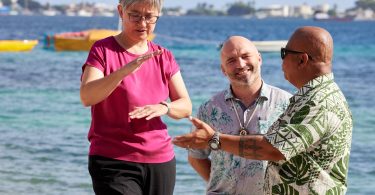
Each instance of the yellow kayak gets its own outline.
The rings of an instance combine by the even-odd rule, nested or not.
[[[0,40],[0,52],[17,52],[30,51],[38,44],[38,40]]]
[[[90,29],[90,30],[75,32],[69,32],[57,34],[51,36],[47,36],[46,39],[46,47],[48,48],[52,47],[57,51],[88,51],[95,42],[101,39],[105,38],[109,36],[113,36],[118,34],[122,31],[111,30],[105,29]],[[155,35],[153,35],[149,37],[149,41],[153,39]]]

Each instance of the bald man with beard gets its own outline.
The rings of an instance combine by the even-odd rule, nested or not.
[[[265,135],[256,135],[238,136],[219,133],[205,123],[195,118],[190,119],[197,129],[191,133],[176,137],[173,142],[176,146],[195,148],[207,148],[214,138],[219,141],[221,150],[249,159],[269,160],[266,172],[264,189],[266,194],[345,194],[347,190],[347,177],[353,127],[352,116],[346,100],[338,85],[335,83],[332,71],[333,41],[329,32],[320,27],[306,26],[297,29],[290,38],[286,47],[281,49],[282,67],[285,77],[291,84],[298,88],[298,92],[290,99],[290,103],[287,109],[269,129]]]
[[[224,43],[220,53],[222,74],[229,80],[230,85],[225,89],[219,92],[200,106],[197,117],[215,128],[219,132],[225,134],[237,135],[256,134],[265,134],[270,126],[286,109],[291,96],[288,92],[267,84],[262,80],[261,73],[262,59],[260,54],[252,42],[247,38],[240,36],[231,36]],[[207,183],[207,195],[223,194],[238,195],[250,194],[253,195],[263,195],[264,178],[264,174],[267,167],[267,161],[247,159],[237,156],[215,147],[213,143],[211,148],[200,150],[189,150],[189,162],[192,166]]]

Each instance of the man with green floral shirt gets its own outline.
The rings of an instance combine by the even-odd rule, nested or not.
[[[266,173],[264,190],[266,194],[345,194],[347,190],[347,177],[353,125],[352,116],[345,98],[340,89],[334,81],[332,70],[333,42],[331,35],[323,28],[307,26],[296,30],[289,40],[285,48],[281,48],[281,57],[283,61],[283,69],[285,78],[299,90],[290,100],[288,108],[270,128],[265,136],[261,135],[237,136],[216,133],[210,126],[195,118],[191,120],[198,129],[190,134],[177,137],[173,140],[175,144],[182,147],[199,148],[207,148],[207,142],[211,143],[214,137],[219,144],[220,149],[249,159],[270,160]]]

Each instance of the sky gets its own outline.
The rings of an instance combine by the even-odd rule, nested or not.
[[[355,6],[355,0],[315,0],[311,1],[303,0],[304,1],[296,0],[256,0],[255,7],[257,8],[261,7],[265,7],[273,4],[294,5],[300,5],[306,2],[307,4],[312,6],[320,4],[327,3],[331,5],[331,8],[335,4],[337,5],[339,10],[344,10]],[[224,8],[226,4],[235,2],[235,0],[164,0],[164,7],[175,7],[179,6],[185,9],[193,8],[199,3],[206,3],[211,4],[215,6],[215,8]],[[88,2],[92,3],[96,2],[99,3],[103,3],[117,5],[118,0],[36,0],[43,4],[49,2],[52,4],[64,4],[73,3]],[[241,0],[244,2],[248,2],[251,0]]]

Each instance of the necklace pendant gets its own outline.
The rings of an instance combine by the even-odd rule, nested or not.
[[[240,129],[239,135],[242,136],[246,136],[247,135],[247,131],[244,129]]]

